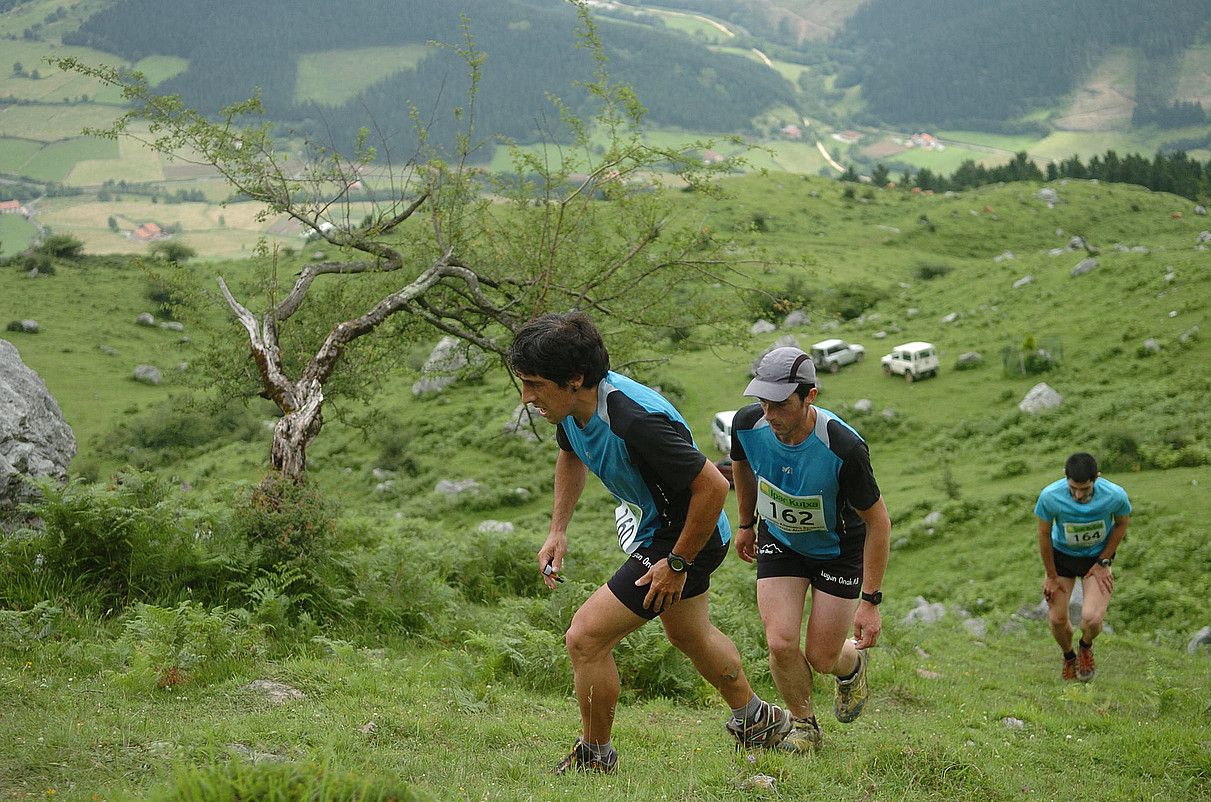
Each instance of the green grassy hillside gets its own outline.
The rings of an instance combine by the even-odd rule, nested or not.
[[[614,567],[609,497],[593,482],[574,520],[566,584],[548,598],[532,580],[531,558],[547,530],[554,445],[543,422],[537,444],[499,434],[518,398],[500,369],[432,398],[413,399],[410,376],[393,377],[373,405],[337,407],[309,453],[313,481],[337,511],[358,616],[332,622],[281,616],[265,584],[246,621],[178,623],[177,635],[132,610],[116,617],[88,606],[90,595],[55,597],[44,633],[31,613],[0,612],[0,687],[11,713],[0,718],[0,791],[15,798],[102,799],[170,798],[168,788],[214,788],[218,780],[195,767],[246,774],[231,745],[342,776],[407,784],[434,798],[674,798],[1062,799],[1079,786],[1090,799],[1204,799],[1211,791],[1211,663],[1206,650],[1187,656],[1184,644],[1211,619],[1211,601],[1193,590],[1211,582],[1211,549],[1202,524],[1211,513],[1211,426],[1206,415],[1210,280],[1197,238],[1209,223],[1181,199],[1129,186],[1057,181],[1053,209],[1037,195],[1042,185],[1010,184],[949,197],[847,187],[819,179],[772,174],[733,179],[723,200],[677,196],[739,255],[766,254],[771,266],[737,276],[809,311],[813,323],[793,332],[803,345],[834,335],[867,346],[867,360],[822,379],[821,405],[840,413],[865,435],[894,524],[883,643],[873,658],[871,702],[859,723],[845,729],[825,716],[826,749],[812,758],[735,755],[722,732],[723,709],[653,627],[627,640],[618,659],[627,689],[615,736],[624,763],[617,777],[556,779],[546,773],[575,737],[575,715],[561,635],[573,609]],[[133,316],[151,308],[145,275],[129,264],[92,260],[35,280],[0,269],[0,321],[36,316],[41,334],[6,334],[57,397],[82,444],[77,470],[103,478],[126,457],[189,489],[169,493],[163,503],[191,537],[239,528],[231,513],[266,463],[267,441],[259,405],[202,417],[169,395],[188,391],[182,378],[152,389],[129,380],[134,363],[200,361],[203,336],[134,326]],[[1116,568],[1117,582],[1094,684],[1064,686],[1047,625],[1016,615],[1041,597],[1032,502],[1075,450],[1092,450],[1136,507]],[[677,401],[708,454],[711,414],[740,406],[750,360],[777,335],[714,342],[706,331],[651,346],[666,362],[637,374]],[[711,602],[719,625],[735,639],[758,688],[772,693],[749,567],[733,558],[717,573]],[[882,375],[877,358],[894,344],[916,339],[937,343],[944,363],[939,378],[910,384]],[[1053,349],[1059,363],[1042,375],[1006,376],[1000,356],[1029,339]],[[154,661],[174,642],[196,652],[192,679],[158,690]],[[277,707],[240,688],[258,677],[288,682],[308,698]],[[1066,398],[1061,408],[1035,417],[1018,412],[1017,402],[1041,380]],[[933,626],[900,624],[918,596],[947,605],[947,617]],[[444,478],[479,480],[477,496],[448,498],[433,488]],[[1087,252],[1065,248],[1075,234],[1100,251],[1095,271],[1070,275]],[[8,599],[41,580],[0,572]],[[757,772],[775,777],[777,792],[736,788]],[[959,372],[954,362],[968,350],[983,353],[983,365]],[[486,519],[510,521],[512,534],[479,533]],[[762,296],[752,292],[744,327],[764,314]],[[831,688],[821,680],[815,703],[827,713]],[[863,397],[874,403],[869,417],[851,412]],[[215,265],[198,265],[199,280],[212,280]]]

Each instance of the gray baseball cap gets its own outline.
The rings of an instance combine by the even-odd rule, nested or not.
[[[816,372],[814,364],[808,354],[796,347],[787,346],[773,349],[761,359],[756,371],[755,377],[746,388],[744,395],[756,397],[767,401],[780,402],[790,397],[801,383],[816,384]]]

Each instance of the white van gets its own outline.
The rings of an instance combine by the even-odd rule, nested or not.
[[[725,454],[730,454],[731,446],[732,423],[737,410],[717,412],[714,416],[711,429],[714,442],[717,449]]]
[[[928,342],[916,341],[894,347],[893,352],[881,358],[882,367],[886,375],[902,375],[909,384],[919,378],[937,376],[940,364],[935,347]]]

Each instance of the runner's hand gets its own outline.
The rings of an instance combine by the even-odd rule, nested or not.
[[[755,528],[741,528],[736,531],[734,535],[735,550],[739,557],[743,560],[750,563],[754,561],[756,556],[756,533]]]
[[[1086,580],[1091,580],[1097,583],[1100,589],[1108,595],[1112,592],[1114,583],[1112,569],[1108,567],[1104,567],[1099,564],[1095,563],[1085,577]]]
[[[881,616],[878,606],[862,601],[859,605],[854,620],[854,632],[857,649],[866,649],[876,645],[882,628]]]
[[[1054,595],[1061,590],[1058,576],[1053,577],[1045,576],[1043,583],[1043,595],[1045,600],[1050,603]]]
[[[680,598],[686,582],[686,574],[672,571],[668,566],[667,559],[660,559],[644,575],[634,582],[638,588],[648,584],[649,588],[644,600],[644,608],[652,610],[659,614],[671,608]]]
[[[551,533],[537,554],[538,569],[543,576],[543,580],[549,589],[555,589],[557,582],[555,576],[560,572],[563,560],[567,550],[567,541],[566,534],[560,533]],[[549,564],[552,568],[553,574],[546,574],[545,569]]]

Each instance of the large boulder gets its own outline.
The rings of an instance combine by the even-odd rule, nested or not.
[[[413,384],[412,391],[414,396],[428,395],[441,392],[447,387],[455,383],[470,364],[467,347],[454,337],[446,336],[439,341],[430,354],[421,371],[421,378]]]
[[[1062,402],[1062,395],[1045,383],[1039,383],[1032,388],[1018,405],[1020,410],[1028,414],[1034,414],[1058,407]]]
[[[16,348],[8,341],[0,340],[0,518],[9,517],[17,504],[33,498],[32,489],[23,481],[27,477],[52,477],[61,481],[66,479],[68,466],[76,451],[75,438],[58,405],[39,376],[23,363]]]

